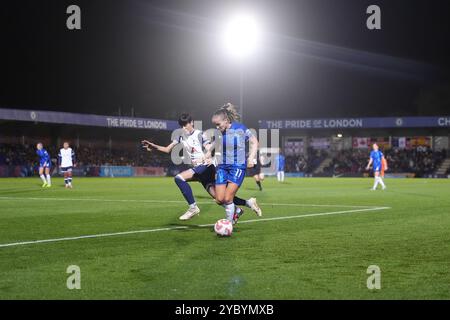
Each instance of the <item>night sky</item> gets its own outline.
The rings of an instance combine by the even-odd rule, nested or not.
[[[175,119],[181,111],[190,111],[196,118],[208,120],[213,111],[226,102],[239,103],[239,66],[227,56],[217,42],[217,31],[226,17],[241,8],[254,12],[261,20],[267,34],[264,46],[243,66],[245,119],[252,125],[259,119],[272,119],[312,117],[377,116],[450,114],[449,34],[450,28],[450,11],[446,1],[369,1],[361,0],[259,1],[169,0],[161,1],[63,0],[43,1],[25,1],[3,2],[0,10],[1,60],[0,107],[6,107],[117,115],[120,107],[122,115],[130,115],[133,107],[136,116]],[[81,7],[82,30],[70,31],[66,28],[66,7],[74,3]],[[381,7],[382,29],[373,31],[366,29],[366,7],[374,3]]]

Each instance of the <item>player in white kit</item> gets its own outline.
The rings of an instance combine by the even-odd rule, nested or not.
[[[181,220],[188,220],[201,212],[197,205],[191,188],[188,181],[199,181],[211,197],[215,198],[215,177],[216,173],[215,166],[206,159],[203,150],[210,142],[203,132],[194,128],[194,122],[192,118],[189,114],[184,113],[180,117],[178,122],[183,131],[172,137],[172,143],[167,146],[163,146],[157,145],[147,140],[141,142],[149,152],[152,148],[165,153],[171,153],[172,149],[178,144],[182,144],[184,150],[190,158],[192,167],[176,175],[175,182],[189,205],[188,211],[179,218]],[[236,205],[250,207],[258,216],[262,216],[262,212],[257,203],[255,197],[245,200],[235,196],[233,200]],[[243,210],[236,206],[237,214],[242,214]]]
[[[64,175],[65,188],[72,188],[72,169],[75,165],[75,154],[73,150],[69,147],[69,143],[64,141],[63,145],[63,149],[62,147],[58,155],[59,161],[59,166],[61,170],[61,171]]]

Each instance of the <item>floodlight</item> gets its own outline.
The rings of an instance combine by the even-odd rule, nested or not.
[[[225,27],[223,37],[225,48],[230,55],[240,59],[247,57],[255,51],[259,45],[261,40],[261,30],[254,16],[244,13],[236,15],[229,20]]]

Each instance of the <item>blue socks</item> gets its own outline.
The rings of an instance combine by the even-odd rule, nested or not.
[[[195,203],[195,201],[192,190],[189,184],[179,175],[177,175],[174,180],[189,205],[191,205]]]

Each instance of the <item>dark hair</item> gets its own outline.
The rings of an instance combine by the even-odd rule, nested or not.
[[[228,119],[230,123],[234,121],[238,121],[240,120],[240,116],[237,111],[236,107],[232,104],[230,103],[228,103],[224,105],[219,109],[215,112],[213,116],[217,116],[220,115]]]
[[[192,122],[193,120],[191,115],[187,113],[182,113],[178,120],[178,124],[183,127],[184,126],[187,124]]]

